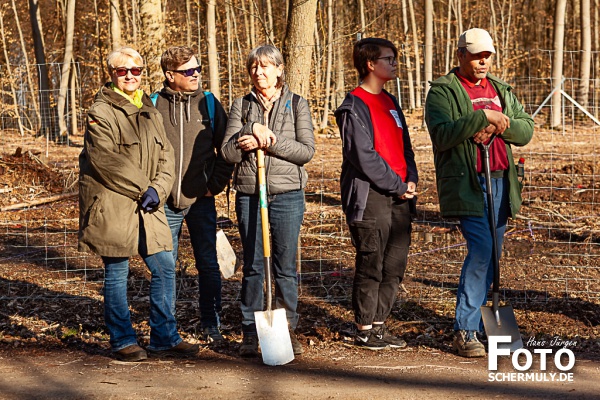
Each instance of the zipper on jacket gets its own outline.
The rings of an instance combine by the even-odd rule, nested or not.
[[[179,207],[180,203],[181,191],[182,179],[183,157],[183,135],[184,131],[183,124],[183,105],[180,100],[180,124],[179,122],[180,130],[180,136],[179,141],[180,139],[179,152],[179,167],[178,176],[177,189],[176,202],[176,206]],[[173,100],[176,101],[176,99]]]

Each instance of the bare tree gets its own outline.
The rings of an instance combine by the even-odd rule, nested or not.
[[[53,138],[55,135],[52,125],[52,121],[50,109],[49,86],[49,77],[45,54],[45,47],[42,32],[42,22],[40,17],[39,0],[29,0],[29,11],[32,35],[34,46],[34,51],[38,73],[38,92],[41,121],[40,129],[37,135]]]
[[[330,90],[331,73],[332,69],[333,53],[333,25],[332,0],[327,0],[327,8],[328,28],[327,59],[327,63],[325,81],[326,84],[324,96],[325,99],[321,125],[320,124],[321,129],[325,129],[328,123]]]
[[[292,91],[304,97],[306,97],[310,89],[310,80],[312,49],[314,42],[313,30],[316,19],[316,12],[317,0],[290,0],[290,10],[284,47],[284,56],[286,64],[286,79]]]
[[[429,82],[433,80],[433,0],[425,0],[425,52],[424,57],[425,79],[425,98],[429,89]]]
[[[581,0],[580,6],[581,12],[581,45],[582,49],[579,75],[580,79],[579,86],[578,101],[582,106],[587,108],[589,95],[590,83],[591,52],[592,48],[591,31],[590,4],[590,0]]]
[[[209,84],[210,90],[219,100],[220,96],[219,64],[216,40],[216,22],[215,18],[216,8],[216,0],[207,0],[207,33],[208,53],[209,75]]]
[[[76,0],[68,0],[67,3],[66,14],[65,45],[60,84],[60,90],[57,103],[58,118],[60,131],[59,141],[66,143],[68,132],[65,113],[66,109],[69,85],[69,81],[73,58],[73,42],[75,23],[75,12]]]
[[[421,95],[421,81],[420,58],[419,41],[415,14],[413,0],[408,0],[413,42],[414,51],[415,57],[415,72],[416,88],[415,92],[416,102],[416,107],[420,109],[422,104]]]
[[[554,27],[554,56],[552,68],[552,81],[553,89],[559,89],[561,84],[563,72],[563,60],[564,54],[563,50],[564,42],[565,17],[566,11],[567,0],[557,0],[556,3]],[[562,118],[561,108],[562,100],[562,94],[557,90],[552,97],[552,109],[550,127],[555,128],[561,124]]]
[[[4,10],[0,7],[0,37],[4,55],[6,62],[6,67],[8,75],[10,79],[10,85],[11,93],[13,101],[14,109],[14,113],[16,117],[19,129],[21,136],[24,136],[23,124],[22,123],[19,106],[16,93],[15,86],[13,80],[13,76],[11,68],[10,61],[7,49],[8,48],[7,43],[5,32],[4,23]]]
[[[163,74],[160,65],[160,56],[165,47],[164,32],[164,20],[161,0],[141,0],[140,4],[139,13],[141,24],[141,52],[146,61],[149,78],[150,91],[156,90],[163,80]]]
[[[30,65],[27,53],[27,49],[23,35],[19,19],[16,5],[15,0],[11,0],[15,21],[23,54],[27,76],[27,80],[29,89],[33,94],[34,89]],[[39,113],[38,102],[34,95],[32,96],[32,100],[35,117],[38,125],[40,125],[41,119]]]
[[[120,4],[119,0],[109,0],[110,16],[110,24],[111,42],[112,50],[115,50],[121,47],[122,42],[121,29]]]

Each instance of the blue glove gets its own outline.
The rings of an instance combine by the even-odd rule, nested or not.
[[[160,201],[157,191],[153,187],[149,187],[145,193],[142,196],[140,200],[141,208],[148,212],[151,211],[159,205]]]

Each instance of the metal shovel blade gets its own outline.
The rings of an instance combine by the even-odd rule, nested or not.
[[[234,275],[237,260],[235,252],[231,246],[223,230],[219,229],[217,232],[216,242],[217,252],[217,257],[221,274],[222,274],[223,278],[227,279]]]
[[[291,343],[285,309],[279,309],[255,312],[255,322],[263,360],[264,364],[273,366],[286,364],[294,360],[294,355]]]
[[[498,349],[510,349],[511,353],[523,347],[523,343],[522,340],[512,306],[507,305],[503,306],[497,307],[497,314],[494,310],[494,306],[481,306],[481,313],[484,325],[485,331],[488,337],[493,336],[511,336],[511,343],[498,343]]]

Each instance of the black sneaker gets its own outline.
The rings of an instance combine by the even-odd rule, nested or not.
[[[209,343],[212,343],[216,345],[221,344],[224,342],[224,338],[221,333],[218,327],[216,326],[209,326],[204,328],[202,332],[205,340]]]
[[[241,357],[256,357],[259,355],[258,350],[258,335],[244,335],[242,344],[241,344],[239,352]]]
[[[289,332],[293,351],[294,355],[300,355],[303,353],[303,349],[302,345],[299,341],[295,333],[291,328]]]
[[[385,324],[374,324],[372,330],[375,336],[380,339],[386,343],[392,348],[403,348],[407,346],[406,342],[398,337],[391,334],[389,330]]]
[[[379,350],[384,349],[388,347],[388,343],[384,342],[382,339],[378,338],[373,329],[363,330],[365,331],[358,330],[355,336],[354,342],[354,346],[367,349],[374,350]]]
[[[477,336],[475,331],[458,330],[460,331],[455,331],[453,342],[453,347],[458,351],[458,355],[469,358],[476,357],[485,357],[486,354],[484,345],[478,340]]]

